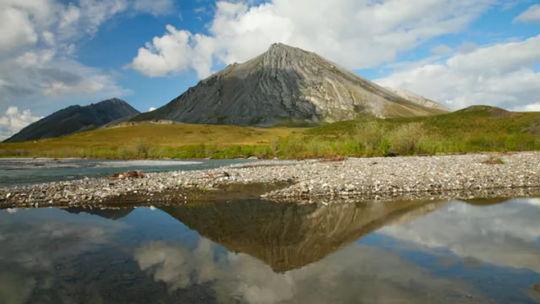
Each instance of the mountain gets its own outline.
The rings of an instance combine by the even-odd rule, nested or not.
[[[397,95],[410,101],[422,106],[429,108],[447,112],[449,109],[442,105],[437,103],[434,101],[409,91],[405,89],[399,88],[389,88],[387,87],[385,88],[393,92]]]
[[[62,136],[81,131],[93,129],[107,124],[116,121],[130,118],[140,113],[125,101],[115,98],[84,106],[75,105],[67,107],[52,114],[29,125],[13,136],[5,140],[5,142],[16,142],[41,139]]]
[[[441,109],[420,105],[374,83],[364,79],[311,52],[279,43],[272,45],[266,52],[244,63],[229,65],[223,70],[203,80],[161,108],[135,117],[133,121],[158,120],[166,120],[193,123],[256,125],[272,125],[282,122],[298,121],[307,122],[330,122],[355,118],[360,113],[372,114],[378,117],[402,117],[428,115],[442,113]]]

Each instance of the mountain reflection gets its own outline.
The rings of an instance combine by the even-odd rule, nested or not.
[[[114,220],[118,220],[123,218],[127,216],[132,212],[134,208],[121,208],[113,209],[109,208],[103,209],[93,209],[78,207],[71,207],[65,208],[63,210],[73,214],[88,213],[86,214],[96,215],[108,219]]]
[[[382,203],[378,202],[374,203],[366,202],[351,204],[315,205],[282,204],[260,201],[239,201],[230,203],[208,203],[160,208],[203,236],[225,247],[231,251],[244,253],[257,258],[267,264],[276,272],[283,272],[301,267],[320,260],[329,254],[369,233],[390,223],[404,222],[436,209],[444,203],[429,201],[410,201]]]

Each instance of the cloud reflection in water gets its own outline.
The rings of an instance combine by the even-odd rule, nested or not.
[[[504,267],[523,268],[540,274],[540,199],[521,199],[489,206],[477,206],[469,204],[456,202],[427,216],[405,224],[385,227],[379,232],[394,238],[412,243],[425,248],[435,249],[440,248],[448,250],[462,258],[473,258],[480,261]]]

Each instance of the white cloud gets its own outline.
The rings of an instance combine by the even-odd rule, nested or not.
[[[540,102],[538,103],[534,103],[526,105],[520,108],[517,108],[517,110],[523,111],[540,112]]]
[[[410,69],[397,70],[387,77],[376,81],[385,86],[407,89],[427,97],[444,103],[451,108],[460,108],[475,104],[489,104],[515,110],[533,108],[540,102],[540,73],[534,69],[540,61],[540,35],[522,41],[508,42],[481,47],[466,53],[457,53],[442,62],[429,62]]]
[[[16,106],[20,108],[31,108],[40,112],[49,112],[76,100],[87,101],[121,95],[127,92],[117,84],[114,76],[109,73],[83,65],[76,60],[77,43],[83,38],[91,37],[96,34],[102,24],[115,16],[128,11],[158,13],[160,9],[166,9],[168,1],[156,1],[154,5],[143,5],[145,1],[125,0],[102,1],[98,0],[80,0],[67,3],[56,0],[0,0],[0,110],[4,111],[10,106]]]
[[[9,7],[0,12],[0,52],[10,51],[26,45],[33,44],[37,41],[37,34],[34,29],[28,15],[27,15],[16,9]]]
[[[72,103],[70,99],[83,98],[90,100],[125,95],[126,91],[116,84],[114,77],[97,69],[83,65],[68,57],[56,55],[58,51],[51,49],[39,49],[35,51],[29,51],[8,60],[0,60],[0,106],[10,106],[29,107],[33,109],[53,107],[55,109],[60,106],[65,106],[60,102],[65,101]]]
[[[161,37],[154,37],[152,43],[148,43],[145,47],[139,49],[137,57],[132,61],[132,67],[146,75],[152,77],[164,75],[172,71],[183,71],[192,68],[202,77],[209,75],[211,67],[211,56],[212,42],[208,37],[201,35],[194,35],[188,31],[182,30],[177,30],[173,25],[166,25],[167,33]]]
[[[26,110],[20,111],[16,106],[10,106],[6,111],[4,115],[0,117],[0,140],[5,138],[12,134],[17,132],[29,124],[41,118],[33,115],[30,110]]]
[[[135,10],[141,11],[143,12],[147,12],[154,15],[163,15],[171,13],[175,9],[175,5],[173,0],[135,0],[133,4]]]
[[[202,77],[207,75],[214,63],[230,63],[244,61],[264,51],[272,42],[281,42],[311,50],[353,69],[372,67],[394,60],[399,52],[408,50],[433,37],[461,30],[484,11],[493,1],[489,0],[439,1],[416,0],[412,1],[386,0],[387,1],[345,0],[318,2],[316,6],[309,0],[274,0],[267,3],[252,5],[242,2],[218,1],[213,21],[209,25],[209,35],[179,30],[168,24],[166,33],[161,37],[155,37],[152,42],[140,49],[138,55],[134,58],[132,66],[145,75],[158,76],[193,69]]]
[[[523,13],[516,17],[514,21],[525,22],[540,22],[540,4],[536,4],[531,6],[525,11]]]
[[[147,13],[154,15],[161,15],[169,13],[175,9],[174,1],[170,0],[109,0],[105,1],[97,0],[79,0],[77,5],[73,4],[62,6],[58,9],[58,25],[59,31],[65,38],[72,37],[76,37],[82,35],[94,35],[102,24],[113,17],[121,13],[131,10],[136,12]]]

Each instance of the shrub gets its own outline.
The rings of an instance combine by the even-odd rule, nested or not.
[[[370,121],[363,124],[359,124],[356,128],[355,137],[360,144],[362,145],[364,154],[368,156],[382,155],[386,153],[388,149],[388,139],[386,138],[387,128],[385,125],[380,122],[376,121]]]
[[[426,132],[423,127],[421,123],[415,122],[402,125],[391,131],[388,135],[388,139],[390,143],[391,150],[399,155],[411,155],[420,152],[418,149],[419,145],[418,145],[426,136]]]
[[[145,159],[149,157],[149,154],[151,147],[152,146],[145,141],[143,140],[138,140],[135,145],[136,156],[139,158]]]

